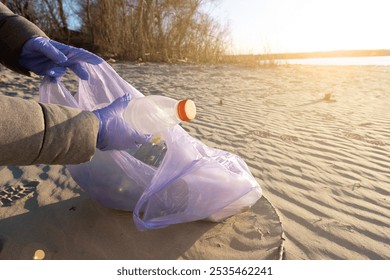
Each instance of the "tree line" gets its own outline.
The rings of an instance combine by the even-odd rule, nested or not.
[[[62,42],[84,48],[105,57],[111,57],[119,59],[168,62],[182,60],[189,60],[195,62],[219,62],[225,54],[229,31],[227,26],[223,27],[203,9],[206,4],[210,4],[214,0],[33,0],[2,0],[12,11],[25,17],[40,27],[49,37]],[[73,26],[78,26],[76,31]]]

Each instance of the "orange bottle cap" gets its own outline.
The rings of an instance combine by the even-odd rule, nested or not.
[[[195,118],[196,114],[196,108],[195,103],[191,100],[186,99],[184,100],[180,100],[178,103],[177,107],[177,111],[179,118],[183,121],[189,121]]]

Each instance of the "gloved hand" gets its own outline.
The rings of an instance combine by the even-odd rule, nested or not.
[[[35,37],[28,40],[24,45],[20,54],[19,63],[28,70],[40,75],[48,76],[57,79],[64,75],[66,71],[66,68],[70,68],[80,79],[87,80],[89,79],[89,74],[79,62],[84,62],[96,65],[104,61],[98,56],[83,49],[70,46],[42,37]]]
[[[96,147],[103,151],[116,149],[117,150],[122,150],[139,146],[139,145],[150,141],[151,135],[146,135],[140,134],[130,127],[123,119],[123,112],[127,106],[130,100],[130,96],[127,92],[124,96],[118,98],[108,106],[101,109],[95,110],[92,112],[99,118],[99,129],[97,143]]]

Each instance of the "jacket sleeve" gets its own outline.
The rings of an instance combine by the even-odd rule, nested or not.
[[[19,63],[19,56],[22,48],[25,42],[29,39],[33,37],[47,37],[44,32],[35,25],[23,17],[15,14],[4,5],[5,4],[0,3],[0,62],[7,67],[21,74],[30,75],[29,71],[23,67]]]
[[[73,108],[51,104],[41,104],[34,101],[30,101],[19,98],[0,95],[0,166],[11,165],[52,164],[74,164],[89,161],[95,153],[99,121],[93,113]]]

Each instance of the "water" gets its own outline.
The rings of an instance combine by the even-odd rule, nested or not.
[[[279,60],[278,63],[281,64],[290,64],[313,65],[373,65],[390,66],[390,56],[372,56],[368,57],[346,57],[324,58],[317,58],[297,59],[293,59]]]

